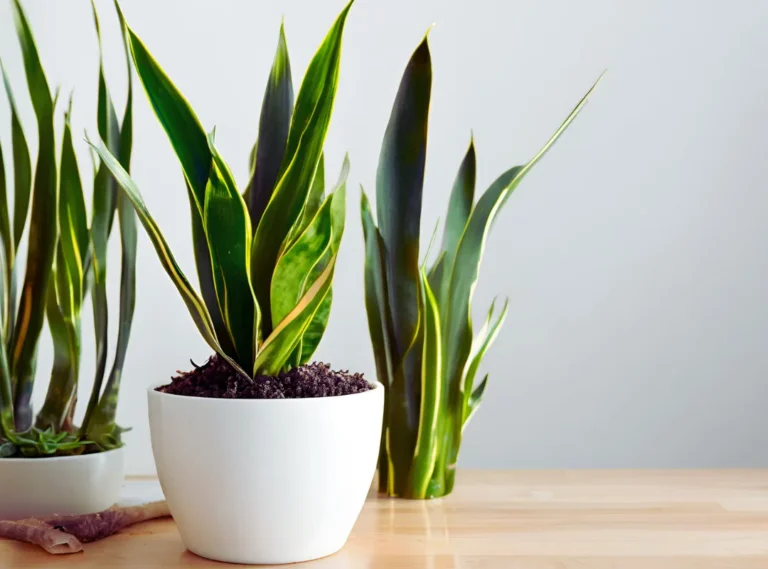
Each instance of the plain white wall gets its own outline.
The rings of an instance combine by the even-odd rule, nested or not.
[[[768,276],[765,128],[768,120],[768,37],[762,29],[768,10],[761,1],[658,0],[638,2],[546,0],[358,0],[348,19],[339,92],[326,149],[332,178],[348,150],[352,161],[347,230],[335,281],[336,293],[330,325],[317,357],[342,368],[374,373],[362,298],[362,243],[358,209],[358,181],[372,191],[380,143],[400,76],[409,56],[431,23],[434,76],[423,222],[424,243],[446,206],[450,185],[473,128],[478,149],[480,190],[503,170],[531,157],[604,68],[610,71],[580,118],[513,196],[493,228],[473,306],[480,319],[495,294],[511,297],[510,317],[482,367],[492,374],[485,403],[466,433],[460,464],[473,467],[685,467],[768,466],[768,304],[765,299]],[[260,103],[283,14],[296,87],[312,54],[343,4],[343,0],[286,0],[275,2],[125,0],[126,17],[195,108],[206,128],[217,127],[217,142],[241,182],[245,183],[248,153],[255,139]],[[134,428],[127,438],[129,473],[152,473],[144,390],[209,353],[143,233],[139,243],[139,297],[119,412],[119,421]],[[91,171],[82,129],[95,133],[97,50],[88,1],[25,2],[51,86],[75,90],[74,122],[82,173]],[[195,275],[186,198],[178,162],[139,85],[135,105],[133,174],[182,266]],[[8,0],[0,2],[0,52],[15,86],[28,136],[36,136]],[[125,68],[112,2],[98,0],[105,40],[108,81],[120,109],[125,98]],[[93,371],[94,347],[86,341],[82,374],[84,401]],[[51,358],[50,340],[45,335],[40,348],[39,380],[47,379]],[[9,115],[4,97],[0,97],[0,137],[9,156]],[[119,246],[113,239],[111,293],[117,307]],[[92,338],[89,311],[83,337]]]

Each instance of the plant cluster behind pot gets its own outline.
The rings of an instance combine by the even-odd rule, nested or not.
[[[4,155],[13,172],[13,213],[9,212],[10,175],[6,175],[6,163],[0,148],[0,483],[4,488],[15,487],[15,492],[4,492],[0,501],[0,515],[25,515],[55,508],[70,514],[109,507],[117,499],[122,483],[122,431],[115,421],[117,402],[135,306],[136,218],[130,202],[117,191],[116,183],[104,164],[93,163],[93,205],[89,225],[82,180],[76,157],[71,125],[73,96],[65,106],[60,155],[57,165],[54,123],[60,91],[52,95],[28,21],[18,0],[12,0],[12,12],[21,49],[29,94],[37,122],[37,158],[33,174],[28,144],[11,82],[4,68],[2,74],[11,114],[11,152]],[[132,95],[129,71],[127,103],[119,122],[105,79],[103,59],[99,58],[97,128],[127,171],[130,165],[132,138]],[[81,322],[83,306],[89,295],[93,307],[97,364],[91,392],[81,424],[75,422],[81,351]],[[118,226],[122,248],[119,329],[112,367],[108,374],[107,240]],[[31,398],[35,377],[38,342],[46,319],[53,341],[54,359],[45,400],[36,416],[33,412]],[[31,484],[38,477],[51,483],[63,478],[54,491]],[[28,219],[26,267],[18,256]],[[99,22],[94,6],[93,13],[101,53]],[[98,480],[99,489],[88,488],[88,480]],[[25,271],[19,295],[17,279]],[[44,460],[56,456],[55,463]]]

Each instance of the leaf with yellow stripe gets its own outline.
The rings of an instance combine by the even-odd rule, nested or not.
[[[296,306],[275,328],[271,334],[262,345],[254,366],[254,375],[277,375],[283,368],[300,342],[305,331],[330,289],[335,263],[335,256],[320,276],[312,284]]]
[[[212,262],[212,268],[219,307],[229,334],[236,351],[236,359],[246,370],[252,366],[254,358],[254,319],[255,303],[249,275],[249,260],[252,235],[250,218],[244,201],[236,187],[231,172],[216,150],[211,135],[209,141],[213,161],[206,190],[203,221]]]
[[[195,324],[208,345],[218,353],[234,367],[238,372],[247,377],[249,376],[236,361],[223,351],[217,340],[210,316],[202,300],[197,294],[182,271],[175,259],[166,241],[147,208],[138,187],[130,176],[104,145],[102,141],[95,141],[87,140],[110,170],[132,204],[142,225],[154,247],[162,266],[171,279],[181,296]]]

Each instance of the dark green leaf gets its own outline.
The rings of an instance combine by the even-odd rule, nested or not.
[[[418,329],[419,246],[422,197],[432,73],[429,47],[426,37],[413,54],[403,75],[386,131],[380,155],[377,176],[377,211],[379,232],[384,243],[386,272],[389,285],[387,292],[393,323],[393,360],[402,361],[413,343]],[[417,356],[411,356],[404,364],[405,397],[409,424],[414,427],[418,421],[419,381],[420,367]]]
[[[45,305],[56,243],[56,166],[53,123],[53,103],[31,30],[18,0],[12,2],[14,20],[22,51],[28,86],[38,124],[38,156],[35,174],[28,252],[25,278],[12,343],[12,371],[16,378],[15,415],[17,430],[22,431],[30,427],[32,422],[31,399],[35,368],[36,350],[45,315]]]
[[[453,186],[450,198],[443,239],[442,249],[444,256],[443,266],[439,269],[440,273],[439,287],[435,289],[439,303],[441,306],[447,294],[447,281],[442,280],[442,275],[450,275],[455,257],[457,247],[463,233],[471,212],[474,198],[476,171],[476,156],[473,138],[467,152],[461,164]],[[431,277],[438,279],[437,273],[433,273]]]
[[[300,217],[307,199],[320,157],[331,116],[338,80],[342,35],[350,3],[345,7],[312,60],[299,92],[291,125],[281,176],[257,229],[253,245],[251,275],[259,305],[263,307],[270,306],[270,287],[278,256],[294,225]],[[264,335],[268,336],[274,324],[266,313],[261,316]]]
[[[482,400],[486,388],[489,375],[487,373],[476,389],[470,395],[467,405],[468,412],[463,420],[462,429],[466,427],[472,417],[477,410]]]
[[[32,181],[30,155],[24,132],[19,119],[19,114],[9,79],[0,61],[0,70],[2,70],[3,78],[11,110],[11,132],[13,151],[14,191],[14,212],[13,221],[14,247],[10,251],[15,251],[18,247],[24,228],[29,207]],[[10,257],[11,264],[15,257]]]
[[[391,386],[393,380],[392,345],[391,316],[388,304],[384,249],[378,230],[373,219],[368,199],[361,187],[361,214],[365,244],[365,301],[370,335],[372,343],[376,365],[378,380],[387,386]]]
[[[212,159],[205,132],[197,117],[187,101],[149,52],[146,47],[134,32],[128,27],[129,39],[135,67],[156,115],[163,126],[180,161],[186,177],[193,191],[192,195],[201,218],[205,199],[205,191]]]
[[[281,25],[278,44],[263,101],[260,116],[258,139],[262,143],[254,147],[254,161],[252,177],[248,187],[248,207],[253,228],[257,228],[277,183],[281,164],[285,153],[294,101],[294,96],[290,65],[283,25]]]
[[[246,205],[236,187],[232,176],[227,166],[216,151],[212,137],[208,140],[214,159],[206,191],[203,220],[212,262],[212,268],[219,306],[237,355],[231,354],[245,370],[252,366],[254,358],[253,350],[254,318],[255,305],[249,272],[249,259],[252,235],[250,220]]]

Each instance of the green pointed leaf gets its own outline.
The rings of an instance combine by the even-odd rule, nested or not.
[[[13,152],[14,189],[13,241],[14,245],[9,252],[11,263],[15,257],[10,256],[18,247],[23,233],[29,208],[32,181],[30,155],[27,143],[19,117],[19,113],[7,73],[0,61],[0,66],[11,111],[11,133]]]
[[[393,326],[393,360],[401,361],[412,344],[418,329],[419,297],[419,247],[421,210],[432,74],[429,46],[426,37],[412,55],[400,83],[382,145],[377,172],[377,211],[379,232],[384,243],[387,280],[390,284],[387,291]],[[405,363],[404,372],[406,406],[409,423],[415,428],[417,420],[420,365],[413,356]]]
[[[300,217],[313,181],[330,121],[338,80],[342,35],[350,3],[344,9],[329,32],[310,64],[298,95],[290,130],[281,176],[257,229],[253,245],[251,274],[259,306],[270,306],[270,287],[279,254],[294,225]],[[265,337],[269,335],[274,325],[268,313],[262,314],[262,327]]]
[[[230,171],[216,151],[211,137],[209,141],[214,159],[206,191],[203,222],[212,260],[212,267],[219,307],[236,351],[232,356],[246,369],[251,367],[254,359],[253,344],[255,304],[249,274],[252,232],[247,207],[235,185]]]
[[[471,402],[474,392],[474,381],[481,362],[488,350],[495,340],[507,315],[508,307],[508,301],[506,301],[499,317],[493,322],[494,307],[495,301],[491,306],[484,324],[477,336],[470,360],[462,382],[460,386],[462,408],[459,411],[462,417],[462,425],[466,423],[472,411],[472,406]]]
[[[135,308],[136,294],[136,260],[137,238],[136,214],[126,194],[121,191],[117,197],[117,212],[120,229],[121,251],[121,275],[119,320],[118,335],[114,361],[103,392],[88,426],[87,438],[93,441],[102,448],[113,448],[120,445],[120,430],[115,424],[118,397]],[[119,144],[119,162],[126,172],[130,171],[133,127],[132,108],[133,96],[130,49],[123,15],[116,0],[115,5],[123,32],[123,39],[128,79],[128,89],[126,105],[120,129]]]
[[[262,143],[254,148],[254,160],[252,177],[248,187],[248,207],[253,228],[257,228],[278,180],[278,176],[285,152],[293,109],[294,97],[290,64],[283,25],[281,24],[278,44],[261,108],[258,138]]]
[[[413,498],[426,498],[437,459],[440,441],[439,430],[443,386],[442,365],[442,348],[440,316],[436,298],[429,285],[426,272],[421,270],[421,300],[424,317],[422,349],[421,392],[418,430],[411,474]]]
[[[228,353],[233,354],[234,349],[218,304],[209,249],[203,225],[203,210],[205,202],[205,195],[212,159],[205,132],[198,118],[185,98],[134,32],[125,25],[135,67],[155,113],[167,134],[181,164],[186,180],[191,213],[193,242],[198,278],[204,302],[222,346]]]
[[[446,373],[452,389],[459,384],[471,347],[471,300],[478,278],[481,258],[491,223],[508,197],[518,185],[525,175],[543,156],[576,117],[585,104],[598,82],[596,82],[544,146],[530,161],[523,166],[514,167],[500,176],[481,197],[472,212],[457,248],[456,256],[451,273],[446,305],[444,335],[446,344],[453,347],[447,355]]]
[[[378,380],[388,386],[392,386],[393,376],[393,364],[391,358],[393,343],[391,317],[388,302],[384,247],[379,233],[372,215],[369,201],[365,192],[361,186],[361,215],[365,245],[365,264],[364,273],[365,301],[370,335],[372,343],[376,365]]]
[[[478,386],[471,394],[468,401],[467,406],[468,411],[466,416],[463,421],[462,430],[465,428],[477,410],[482,400],[486,388],[489,375],[487,373]]]
[[[94,148],[104,163],[108,167],[131,202],[145,230],[157,253],[159,260],[179,292],[198,329],[208,345],[218,353],[240,373],[245,376],[250,377],[232,358],[223,351],[217,340],[210,317],[201,298],[196,293],[174,258],[166,241],[147,208],[135,182],[101,141],[87,141]]]
[[[283,368],[301,341],[302,337],[330,289],[335,263],[334,257],[318,279],[313,282],[299,302],[294,308],[274,329],[269,337],[265,340],[257,357],[254,367],[254,375],[277,375]]]
[[[45,315],[45,305],[56,243],[56,168],[53,120],[53,103],[31,30],[18,0],[12,2],[14,21],[21,46],[28,86],[38,124],[38,155],[34,181],[28,253],[24,283],[12,341],[12,364],[13,374],[16,378],[15,407],[17,430],[26,430],[32,423],[31,397],[34,378],[36,350]]]
[[[166,132],[179,159],[186,177],[189,182],[198,212],[201,216],[205,200],[205,191],[212,159],[205,132],[197,117],[188,102],[166,74],[137,35],[127,27],[135,67],[154,111]]]
[[[442,305],[447,294],[448,282],[443,280],[442,276],[451,274],[458,244],[463,234],[473,206],[476,172],[476,156],[474,142],[472,138],[467,152],[461,164],[453,186],[450,198],[443,239],[442,250],[444,254],[443,265],[438,268],[439,274],[435,271],[431,276],[435,279],[439,279],[440,284],[439,288],[435,289],[438,293],[438,302]]]
[[[92,259],[94,275],[92,298],[96,344],[96,369],[91,393],[81,427],[81,434],[86,433],[100,398],[106,372],[108,352],[108,301],[106,283],[106,269],[108,241],[116,211],[117,201],[117,183],[107,167],[102,161],[94,181],[93,196],[93,213],[91,227],[91,240],[93,247]],[[99,46],[100,59],[97,121],[100,135],[113,155],[119,155],[120,139],[120,130],[116,112],[105,79],[99,21],[95,6],[92,0],[92,8]]]
[[[14,251],[8,212],[8,199],[4,160],[2,146],[0,146],[0,239],[5,250],[10,252]],[[12,266],[12,262],[6,262],[5,266],[0,267],[0,270],[4,270],[6,281],[10,281]],[[2,315],[4,321],[6,316],[4,309]]]

